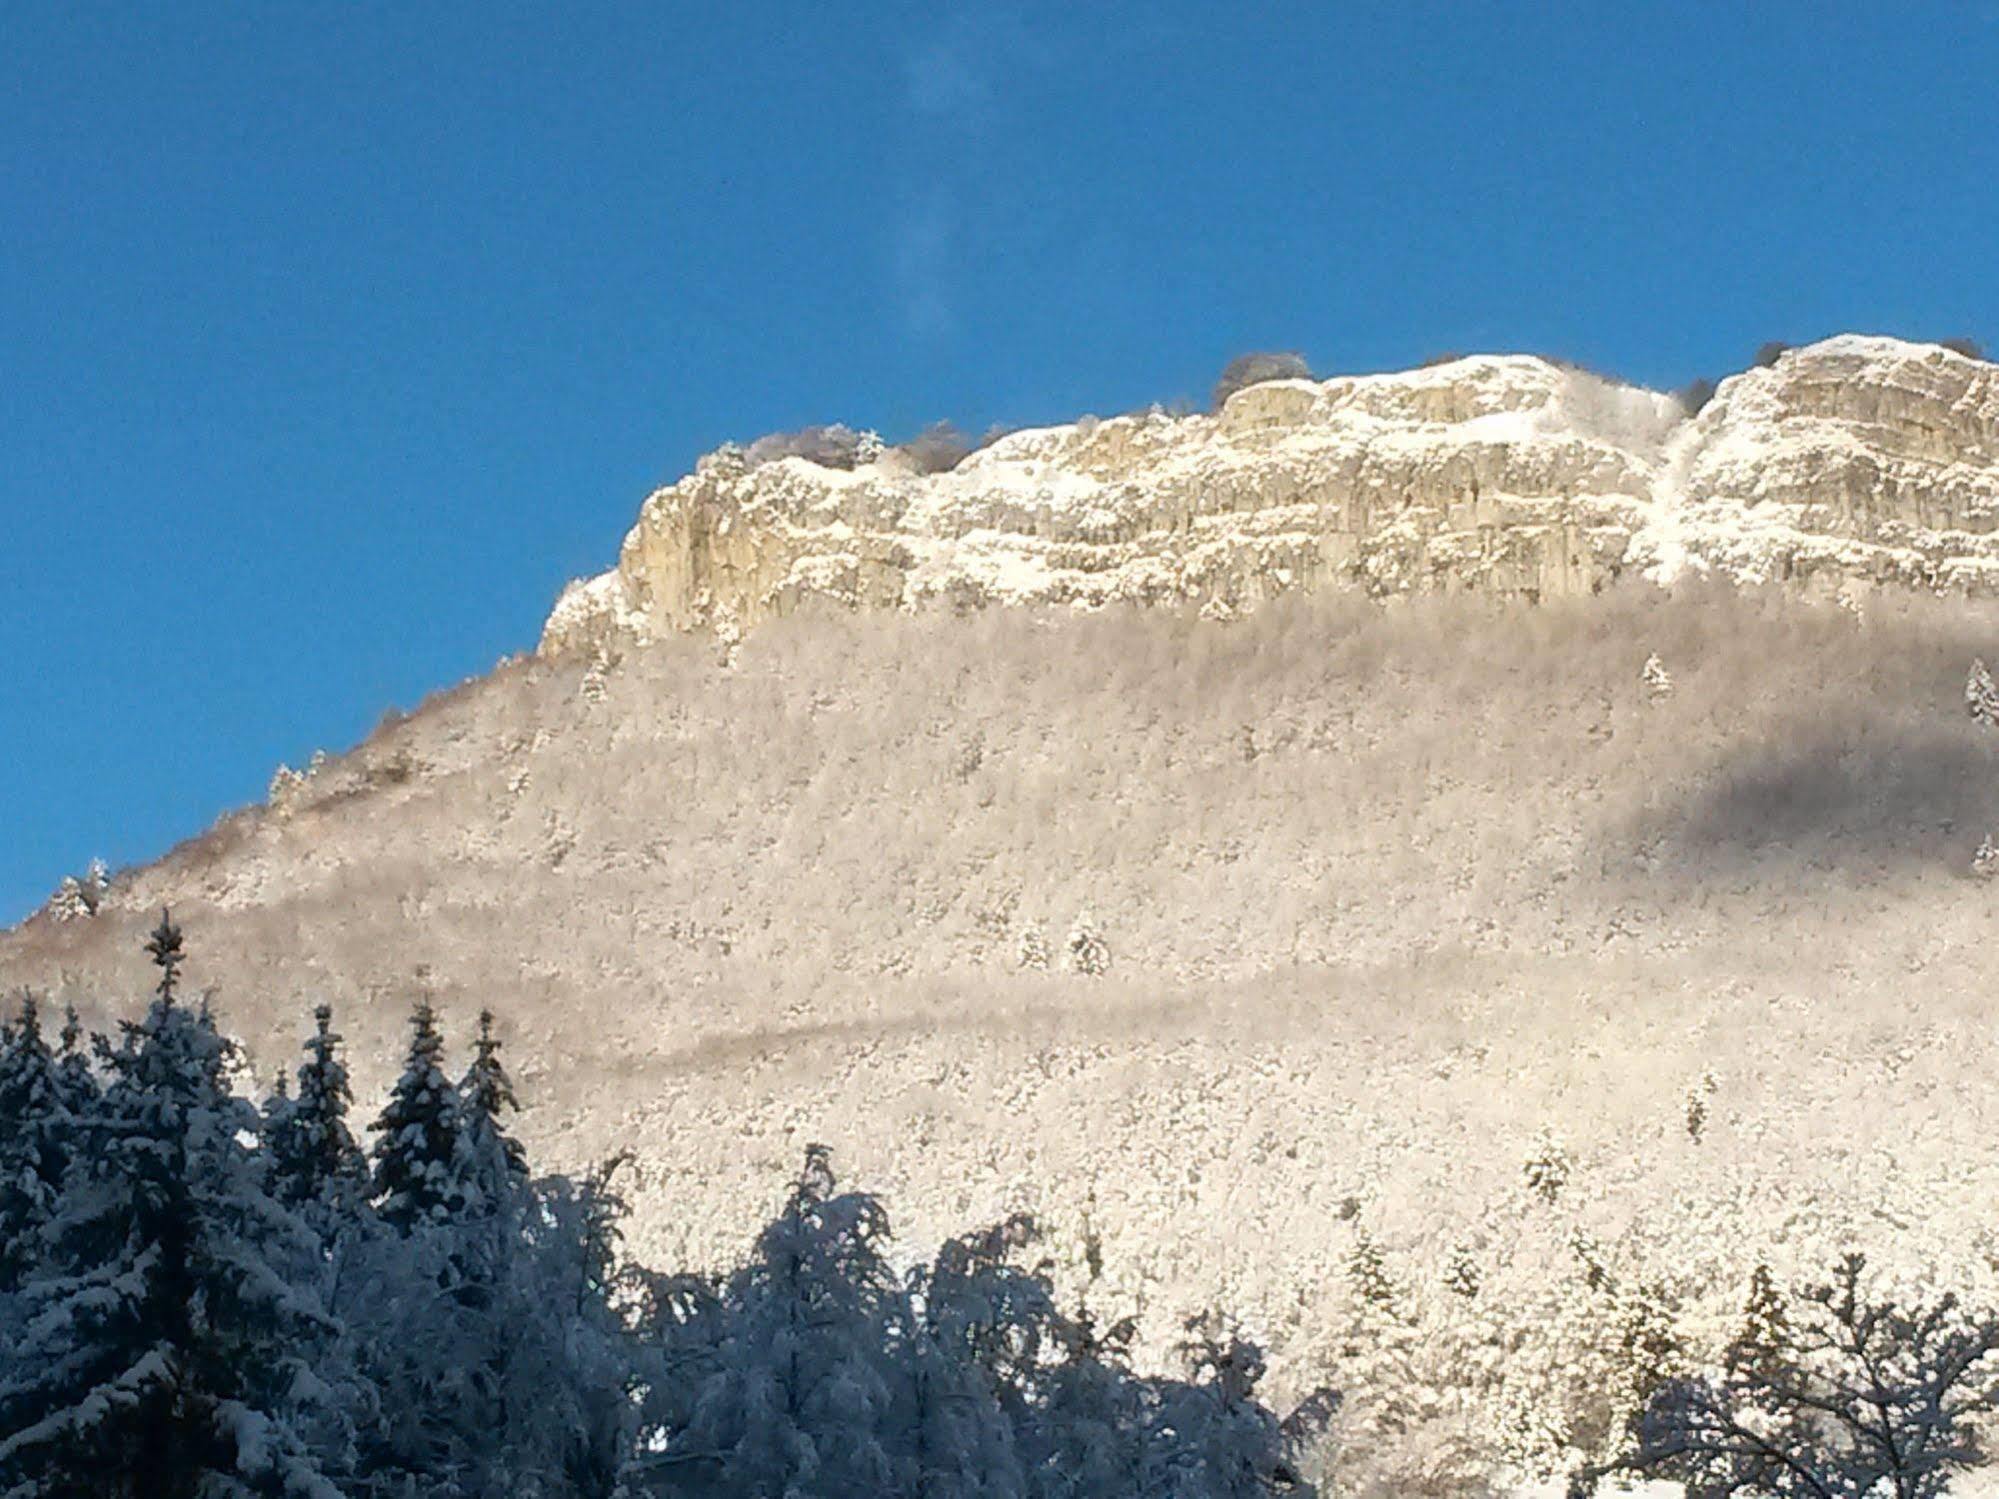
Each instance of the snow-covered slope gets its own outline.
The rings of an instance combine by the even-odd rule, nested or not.
[[[1407,373],[1252,385],[1214,416],[1137,415],[1015,433],[945,473],[923,477],[898,466],[893,454],[848,472],[792,457],[753,468],[728,447],[647,500],[613,570],[565,591],[543,633],[549,654],[709,627],[745,628],[815,596],[858,607],[902,607],[920,602],[1191,603],[1232,612],[1290,588],[1346,584],[1375,593],[1471,588],[1542,598],[1594,591],[1627,570],[1664,580],[1691,568],[1759,579],[1790,577],[1985,589],[1999,572],[1999,367],[1933,345],[1842,335],[1728,379],[1700,415],[1687,420],[1675,399],[1530,357],[1472,357]]]

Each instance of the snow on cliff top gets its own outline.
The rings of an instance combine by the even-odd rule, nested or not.
[[[548,622],[545,650],[610,636],[642,639],[731,617],[747,625],[812,592],[859,604],[903,604],[958,588],[994,602],[1191,598],[1245,603],[1279,588],[1345,579],[1383,591],[1406,586],[1503,586],[1535,592],[1597,586],[1605,573],[1629,568],[1665,583],[1688,569],[1764,578],[1825,570],[1943,587],[1999,575],[1990,537],[1999,518],[1999,384],[1993,365],[1929,344],[1848,333],[1794,351],[1723,381],[1706,408],[1690,419],[1677,399],[1529,355],[1476,355],[1405,372],[1264,382],[1239,391],[1214,415],[1095,418],[1010,433],[941,474],[913,474],[891,456],[844,471],[792,456],[752,468],[726,448],[647,500],[616,569],[568,589]]]

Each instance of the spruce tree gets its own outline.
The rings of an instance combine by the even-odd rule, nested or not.
[[[493,1017],[490,1011],[481,1011],[473,1059],[458,1087],[462,1123],[457,1135],[453,1174],[458,1182],[463,1214],[473,1219],[499,1216],[528,1180],[526,1155],[521,1144],[507,1133],[502,1115],[520,1109],[513,1087],[499,1059],[501,1043],[493,1033]]]
[[[332,1008],[322,1003],[314,1009],[315,1031],[305,1044],[305,1057],[296,1070],[296,1093],[287,1097],[280,1077],[280,1091],[267,1114],[264,1141],[269,1160],[273,1192],[284,1204],[340,1211],[365,1192],[367,1165],[346,1121],[352,1095],[347,1069],[339,1054],[340,1036],[332,1030]]]
[[[422,999],[411,1014],[412,1035],[406,1064],[380,1117],[369,1128],[377,1135],[370,1191],[382,1220],[405,1234],[421,1224],[448,1221],[463,1205],[453,1168],[458,1159],[462,1116],[459,1092],[442,1071],[442,1040],[431,1004]]]
[[[334,1330],[297,1268],[309,1262],[309,1232],[268,1196],[244,1139],[255,1129],[256,1111],[226,1087],[233,1049],[207,1016],[177,1002],[181,935],[165,914],[147,947],[162,975],[145,1020],[126,1024],[120,1045],[102,1047],[110,1082],[87,1124],[90,1148],[72,1158],[41,1242],[43,1255],[20,1289],[25,1309],[16,1362],[0,1393],[0,1491],[41,1494],[145,1495],[173,1499],[222,1494],[336,1495],[327,1472],[338,1465],[340,1422],[320,1358]]]
[[[58,1085],[65,1105],[73,1116],[80,1118],[87,1114],[98,1098],[100,1091],[97,1079],[93,1072],[85,1034],[74,1004],[66,1005],[64,1026],[60,1034],[60,1048],[57,1054]]]
[[[32,994],[22,996],[18,1018],[0,1030],[0,1295],[14,1290],[37,1257],[39,1235],[54,1204],[65,1165],[75,1150],[78,1122],[70,1111],[56,1057],[41,1034],[38,1004]]]
[[[1964,698],[1969,716],[1976,722],[1987,727],[1999,726],[1999,686],[1995,686],[1994,679],[1982,659],[1975,659],[1968,674],[1964,691]]]
[[[888,1428],[894,1393],[887,1352],[900,1333],[906,1302],[883,1254],[889,1224],[880,1203],[865,1194],[838,1193],[825,1147],[810,1146],[783,1213],[759,1237],[752,1261],[730,1278],[724,1292],[726,1336],[695,1399],[689,1426],[668,1434],[658,1471],[669,1481],[658,1493],[722,1496],[896,1494]]]

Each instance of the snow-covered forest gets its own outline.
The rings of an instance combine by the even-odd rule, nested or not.
[[[1035,1224],[1022,1216],[951,1239],[920,1263],[898,1263],[883,1203],[838,1185],[827,1149],[809,1145],[788,1194],[738,1265],[704,1276],[643,1267],[621,1252],[618,1158],[579,1178],[537,1175],[508,1122],[518,1103],[489,1020],[483,1018],[462,1076],[450,1077],[435,1012],[421,1001],[412,1014],[406,1064],[376,1118],[357,1133],[341,1039],[321,1005],[292,1076],[259,1103],[243,1096],[241,1056],[208,1007],[180,994],[183,935],[164,914],[147,947],[159,974],[151,1006],[113,1042],[22,997],[0,1040],[0,1495],[579,1496],[1238,1496],[1367,1490],[1340,1477],[1343,1443],[1405,1441],[1423,1417],[1376,1403],[1365,1427],[1340,1422],[1345,1392],[1322,1388],[1282,1419],[1258,1399],[1263,1354],[1222,1309],[1187,1322],[1176,1375],[1138,1370],[1116,1308],[1061,1304],[1037,1261]],[[1681,1480],[1692,1493],[1925,1497],[1982,1459],[1977,1428],[1999,1402],[1999,1316],[1969,1313],[1948,1295],[1909,1305],[1878,1296],[1859,1256],[1847,1256],[1826,1284],[1787,1295],[1759,1270],[1723,1360],[1701,1369],[1644,1291],[1624,1300],[1604,1407],[1614,1416],[1572,1484],[1638,1474]],[[1349,1271],[1384,1309],[1393,1293],[1380,1258],[1360,1251]],[[1387,1314],[1352,1334],[1377,1341],[1383,1367],[1408,1354]],[[1468,1264],[1452,1289],[1470,1303],[1480,1287]]]
[[[148,944],[160,978],[145,1018],[87,1044],[72,1014],[52,1039],[32,998],[21,1001],[0,1044],[0,1486],[5,1495],[597,1496],[1238,1494],[1310,1491],[1290,1457],[1318,1407],[1288,1430],[1256,1397],[1262,1357],[1218,1316],[1188,1326],[1184,1378],[1141,1377],[1123,1356],[1130,1329],[1057,1302],[1033,1264],[1034,1226],[1017,1219],[945,1243],[927,1264],[898,1271],[881,1202],[837,1186],[827,1150],[809,1146],[789,1195],[735,1270],[707,1277],[649,1270],[621,1256],[616,1159],[581,1180],[536,1175],[507,1121],[517,1102],[490,1026],[483,1024],[462,1077],[448,1077],[433,1011],[414,1010],[407,1064],[379,1116],[357,1136],[340,1040],[322,1006],[292,1082],[256,1105],[238,1093],[237,1052],[207,1008],[177,994],[183,938],[165,917]]]

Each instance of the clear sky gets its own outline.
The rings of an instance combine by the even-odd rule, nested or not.
[[[1852,329],[1999,341],[1999,4],[989,4],[170,4],[10,1],[0,30],[0,923],[25,914],[68,869],[146,859],[262,793],[274,764],[357,741],[382,714],[529,646],[563,581],[607,566],[644,493],[721,440],[836,419],[902,436],[941,416],[977,431],[1201,395],[1232,352],[1295,347],[1323,373],[1404,366],[1448,349],[1556,352],[1656,386],[1742,367],[1758,343]]]

